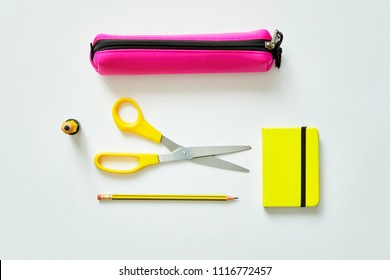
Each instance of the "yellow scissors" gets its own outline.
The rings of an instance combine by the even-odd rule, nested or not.
[[[140,170],[145,167],[165,162],[187,160],[200,164],[225,169],[244,172],[249,172],[249,170],[227,161],[214,157],[217,155],[237,152],[251,149],[251,146],[216,146],[194,147],[184,147],[174,142],[166,137],[146,121],[138,104],[132,98],[120,98],[114,105],[112,111],[113,117],[116,124],[120,130],[137,134],[157,143],[161,143],[171,151],[171,153],[159,155],[155,154],[135,153],[126,153],[106,152],[97,154],[94,159],[95,164],[98,168],[107,172],[122,174],[129,174]],[[131,158],[137,160],[138,164],[134,167],[130,169],[115,169],[104,166],[103,163],[105,157],[118,160]],[[119,115],[119,108],[125,103],[133,105],[137,109],[138,117],[134,122],[124,122]]]

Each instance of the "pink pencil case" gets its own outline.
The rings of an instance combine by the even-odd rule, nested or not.
[[[97,35],[91,45],[90,60],[96,71],[102,75],[126,75],[149,74],[178,74],[201,73],[229,73],[252,72],[265,72],[272,68],[275,60],[275,67],[280,67],[282,50],[281,45],[284,36],[277,29],[272,37],[267,30],[262,29],[256,31],[240,33],[206,34],[200,35],[158,35],[154,36],[142,35],[125,36],[102,34]]]

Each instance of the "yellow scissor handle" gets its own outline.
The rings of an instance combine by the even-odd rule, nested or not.
[[[162,134],[156,129],[146,121],[139,106],[133,99],[129,98],[121,98],[116,101],[113,107],[112,112],[114,120],[119,129],[123,131],[130,132],[137,134],[155,142],[160,143],[162,136]],[[120,106],[125,103],[130,103],[136,108],[138,115],[137,119],[133,122],[130,123],[123,121],[119,115]]]
[[[124,153],[116,153],[112,152],[110,153],[100,153],[95,156],[94,161],[96,166],[100,169],[107,172],[119,174],[130,174],[136,172],[145,167],[152,165],[159,164],[158,154]],[[102,162],[104,158],[117,159],[117,160],[129,158],[127,159],[135,159],[139,162],[136,166],[130,169],[115,169],[109,168],[103,165]]]

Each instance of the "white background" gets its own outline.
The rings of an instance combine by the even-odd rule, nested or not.
[[[389,58],[390,32],[389,4],[385,1],[167,1],[4,1],[0,5],[0,78],[1,162],[0,171],[0,259],[389,259],[390,254],[389,118]],[[100,77],[89,63],[89,44],[97,33],[132,34],[172,34],[252,31],[259,28],[278,29],[284,33],[282,68],[265,73],[243,74]],[[320,131],[321,175],[321,204],[311,209],[264,209],[261,204],[261,127],[314,125]],[[133,135],[120,133],[113,121],[110,108],[122,96],[132,97],[139,103],[147,119],[166,136],[183,145],[251,145],[253,150],[221,157],[251,169],[249,174],[227,171],[184,162],[153,167],[131,176],[107,175],[93,165],[94,154],[103,151],[167,152],[163,147]],[[141,202],[98,203],[97,193],[224,193],[240,197],[239,201],[230,203],[184,202]],[[68,118],[76,118],[81,122],[82,130],[76,136],[67,136],[60,131],[61,123]]]

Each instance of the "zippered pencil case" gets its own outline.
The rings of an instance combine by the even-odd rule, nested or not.
[[[275,67],[280,67],[282,50],[281,45],[283,38],[283,34],[277,30],[272,37],[265,28],[257,31],[238,33],[209,34],[197,35],[158,35],[154,36],[142,35],[125,36],[102,34],[97,35],[91,45],[90,60],[96,71],[102,75],[126,75],[149,74],[179,74],[202,73],[229,73],[252,72],[265,72],[272,68],[275,60]]]

